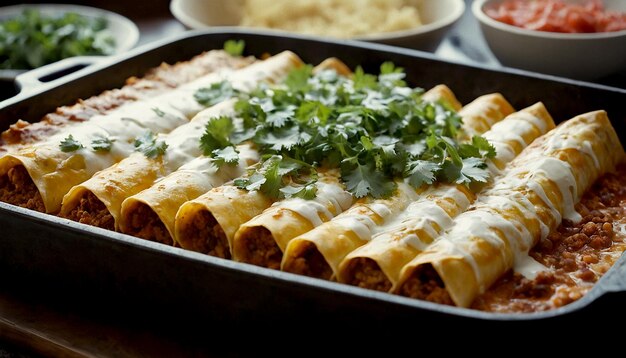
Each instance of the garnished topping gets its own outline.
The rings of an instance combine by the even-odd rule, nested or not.
[[[76,141],[70,133],[64,140],[62,140],[59,146],[62,152],[72,152],[85,147],[78,141],[77,140]]]
[[[115,140],[101,136],[97,136],[97,138],[92,140],[91,145],[92,150],[97,151],[109,152],[111,149],[112,145]]]
[[[388,62],[382,65],[378,76],[367,74],[358,67],[352,79],[339,76],[333,69],[313,73],[311,66],[304,66],[290,72],[283,85],[272,88],[261,86],[249,94],[238,94],[239,100],[235,107],[240,119],[234,127],[232,121],[221,118],[211,120],[201,142],[201,146],[206,155],[215,155],[214,151],[250,141],[255,145],[265,160],[235,182],[238,187],[250,190],[259,190],[272,198],[297,197],[314,198],[318,170],[338,167],[348,190],[357,197],[385,197],[395,192],[397,180],[405,179],[415,187],[440,181],[467,184],[486,181],[489,175],[483,159],[495,156],[495,150],[482,136],[465,143],[458,142],[458,133],[461,123],[461,117],[445,105],[421,100],[422,90],[407,87],[403,70]],[[195,96],[205,96],[207,91],[200,90]],[[224,92],[220,85],[213,92]],[[211,95],[216,99],[222,95]]]
[[[222,81],[220,82],[211,84],[211,87],[205,87],[198,90],[194,95],[195,100],[199,103],[205,106],[209,107],[219,103],[233,97],[236,93],[229,81]]]
[[[161,140],[157,140],[156,136],[151,132],[147,132],[135,140],[134,144],[136,151],[142,152],[146,157],[151,158],[155,158],[164,154],[168,146],[165,142]]]
[[[222,149],[216,149],[212,151],[212,155],[214,159],[214,163],[219,167],[225,164],[233,165],[239,163],[239,153],[233,146],[229,146]]]
[[[245,42],[242,40],[227,40],[224,44],[224,51],[225,51],[232,56],[242,56],[243,52],[245,48]]]
[[[315,182],[317,179],[317,174],[311,165],[290,158],[286,158],[278,155],[274,155],[267,158],[255,168],[249,170],[248,175],[235,180],[234,183],[239,188],[251,191],[258,190],[271,197],[277,198],[300,197],[306,199],[311,199],[315,197],[316,190]]]

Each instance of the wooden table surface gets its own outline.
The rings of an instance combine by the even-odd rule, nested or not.
[[[84,357],[97,356],[131,357],[138,356],[173,356],[230,355],[234,350],[208,350],[201,345],[192,344],[177,337],[145,317],[121,321],[115,315],[93,314],[88,310],[77,310],[74,306],[61,302],[51,302],[46,298],[27,292],[16,292],[2,288],[0,292],[0,358],[23,358],[41,355],[50,356]],[[106,0],[68,1],[103,8],[117,12],[135,21],[141,32],[139,45],[184,32],[185,28],[169,13],[169,0],[134,1]],[[479,35],[476,21],[466,14],[455,30],[451,32],[436,52],[441,57],[459,61],[477,62],[494,66],[498,64]],[[617,74],[599,82],[626,88],[626,74]],[[5,2],[7,6],[18,1]]]

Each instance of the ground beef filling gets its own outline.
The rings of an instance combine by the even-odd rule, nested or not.
[[[283,254],[282,252],[276,243],[270,231],[264,227],[256,226],[257,227],[248,228],[245,233],[241,238],[245,251],[240,259],[241,261],[256,265],[273,269],[280,269]]]
[[[392,284],[382,271],[377,263],[372,259],[360,257],[352,260],[348,269],[348,278],[347,283],[356,286],[380,291],[387,292],[391,289]]]
[[[416,269],[411,277],[406,280],[401,287],[399,294],[405,296],[429,301],[449,305],[455,305],[447,291],[443,282],[434,268],[430,265],[422,265]]]
[[[330,280],[333,273],[331,268],[326,261],[315,245],[310,242],[306,242],[298,257],[293,260],[291,260],[288,266],[283,268],[286,271],[303,275]]]
[[[10,169],[9,170],[6,175],[0,176],[0,201],[45,213],[45,207],[41,196],[38,190],[24,166],[19,165]]]
[[[174,243],[172,238],[165,226],[156,213],[147,205],[143,203],[138,203],[131,211],[128,220],[128,224],[125,233],[136,237],[169,245],[173,245]]]
[[[102,201],[101,201],[91,192],[87,192],[84,196],[80,198],[78,205],[68,213],[65,217],[78,222],[110,230],[115,230],[115,221],[113,217]]]
[[[195,251],[223,258],[230,259],[231,255],[228,240],[221,226],[209,211],[203,210],[193,217],[192,221],[184,226],[182,234],[191,240],[192,250]]]
[[[533,279],[528,279],[517,273],[509,272],[474,302],[473,308],[489,311],[504,312],[530,312],[551,309],[562,306],[577,300],[592,288],[594,283],[612,266],[626,248],[625,237],[623,229],[626,224],[626,167],[621,166],[616,174],[608,174],[599,179],[584,196],[576,208],[583,218],[579,223],[564,220],[557,230],[541,241],[531,250],[530,255],[539,262],[549,268]]]

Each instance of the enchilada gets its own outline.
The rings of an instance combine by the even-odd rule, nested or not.
[[[404,183],[399,185],[398,193],[389,199],[368,200],[355,205],[343,214],[328,222],[296,238],[287,246],[282,264],[282,270],[329,279],[336,276],[339,264],[347,254],[369,241],[377,228],[390,220],[394,220],[409,204],[425,194],[426,187],[416,190]],[[501,120],[514,111],[511,105],[499,94],[492,94],[479,97],[458,112],[463,120],[463,136],[482,134],[484,129]],[[508,129],[500,132],[505,133]]]
[[[450,229],[403,268],[396,291],[404,295],[467,307],[498,278],[508,270],[514,267],[525,275],[532,277],[546,268],[528,256],[528,252],[540,239],[544,238],[560,224],[563,218],[574,221],[580,221],[580,215],[575,209],[575,205],[594,181],[607,172],[615,170],[616,165],[624,159],[624,152],[620,142],[604,111],[598,111],[582,115],[565,122],[533,143],[510,165],[511,170],[498,180],[482,194],[471,210],[458,216]]]
[[[224,117],[233,117],[235,113],[235,99],[215,105],[199,113],[189,123],[180,126],[169,134],[160,138],[168,144],[168,149],[163,156],[148,158],[139,153],[134,154],[114,165],[97,173],[90,179],[72,188],[63,200],[61,215],[77,221],[98,226],[106,223],[108,229],[119,229],[122,202],[127,198],[151,187],[157,179],[169,175],[187,163],[202,155],[200,140],[208,123],[217,118]],[[289,70],[302,64],[299,58],[291,52],[284,52],[277,55],[232,73],[228,80],[233,89],[244,92],[252,90],[260,82],[278,82],[287,74]],[[208,162],[202,167],[197,169],[206,174],[212,164]],[[225,180],[231,179],[226,175]]]
[[[219,252],[221,257],[229,257],[235,233],[243,224],[260,214],[272,204],[273,200],[256,191],[248,191],[229,186],[212,190],[194,200],[182,205],[176,219],[175,239],[181,247],[201,252],[214,254]],[[460,104],[450,89],[444,85],[438,85],[423,94],[422,98],[431,102],[441,101],[455,109],[459,108]],[[478,110],[471,109],[471,107],[485,108],[490,106],[482,102],[493,101],[493,107],[501,108],[502,112],[510,111],[510,106],[500,95],[489,95],[477,100],[471,105],[469,112],[476,123],[483,121],[478,114]]]
[[[386,291],[392,290],[397,284],[400,272],[404,265],[432,242],[436,237],[453,223],[456,216],[468,209],[470,204],[476,199],[476,193],[463,186],[455,185],[432,186],[420,199],[412,203],[399,218],[374,236],[370,242],[348,254],[338,269],[338,281],[363,287]],[[491,139],[491,143],[496,147],[497,155],[489,160],[490,169],[496,174],[519,153],[534,140],[555,126],[552,118],[541,102],[510,115],[502,121],[494,125],[491,131],[485,132],[485,138]]]
[[[159,95],[204,75],[224,69],[234,69],[246,66],[253,62],[255,58],[247,57],[231,56],[222,50],[212,50],[196,56],[190,60],[170,65],[164,63],[149,72],[142,78],[132,77],[126,80],[126,84],[122,88],[109,90],[100,94],[73,104],[57,108],[55,112],[45,115],[40,121],[32,123],[19,120],[2,133],[0,140],[0,155],[10,152],[14,152],[23,147],[42,140],[59,132],[67,126],[89,120],[93,116],[106,114],[124,105]]]

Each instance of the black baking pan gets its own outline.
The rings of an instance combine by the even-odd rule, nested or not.
[[[626,297],[626,259],[622,257],[585,297],[567,306],[551,311],[528,314],[496,314],[445,306],[238,263],[166,246],[0,203],[0,279],[4,289],[25,290],[46,300],[69,303],[92,313],[135,315],[151,322],[178,322],[171,330],[179,333],[183,328],[178,320],[201,322],[209,329],[217,324],[242,330],[266,332],[268,322],[282,328],[280,335],[303,331],[313,322],[324,323],[324,335],[363,324],[403,322],[413,325],[413,334],[433,323],[452,323],[452,327],[495,327],[558,323],[567,324],[609,315],[626,317],[626,307],[620,304]],[[626,140],[626,91],[619,89],[513,70],[497,70],[444,61],[427,53],[360,42],[323,40],[307,37],[219,29],[211,32],[193,32],[121,55],[108,62],[95,64],[35,88],[23,88],[21,94],[0,103],[0,129],[4,130],[19,118],[34,122],[57,107],[122,85],[128,76],[139,75],[163,62],[171,63],[188,59],[206,50],[221,48],[227,39],[240,39],[246,41],[246,54],[258,56],[292,50],[307,62],[315,64],[328,57],[337,57],[353,68],[359,64],[367,71],[376,72],[382,61],[392,61],[406,70],[408,82],[413,86],[428,88],[441,83],[447,84],[464,104],[485,93],[500,92],[518,109],[542,100],[557,122],[591,110],[605,109],[622,140]]]

